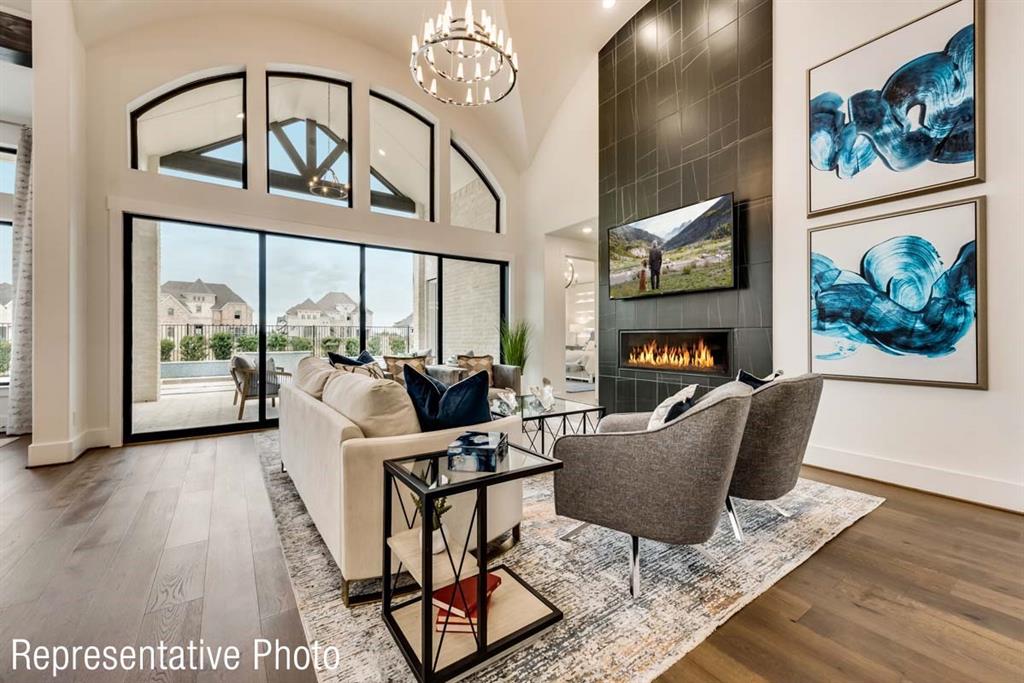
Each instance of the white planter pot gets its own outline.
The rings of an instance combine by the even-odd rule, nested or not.
[[[438,554],[445,551],[445,543],[444,539],[450,534],[448,528],[442,521],[442,529],[432,530],[432,541],[431,554]],[[422,550],[422,535],[419,534],[421,550]],[[442,530],[443,528],[444,535],[442,535]]]

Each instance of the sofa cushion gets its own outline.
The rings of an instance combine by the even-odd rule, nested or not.
[[[647,426],[648,430],[658,429],[684,413],[692,404],[698,385],[691,384],[662,401],[651,414]]]
[[[419,373],[410,366],[405,366],[404,373],[406,389],[412,400],[421,428],[425,432],[474,425],[490,421],[491,417],[488,399],[488,388],[485,374],[476,373],[465,379],[450,386],[445,385],[432,377]]]
[[[738,373],[736,380],[748,385],[753,389],[757,389],[771,382],[776,379],[783,373],[776,371],[762,378],[756,376],[745,370],[741,369]]]
[[[427,356],[423,355],[419,356],[389,356],[385,355],[383,358],[385,362],[387,372],[391,374],[394,380],[401,383],[404,382],[403,370],[404,366],[409,365],[422,374],[426,374]]]
[[[403,386],[391,380],[375,379],[359,373],[336,372],[323,390],[323,402],[357,425],[366,437],[392,436],[416,433],[421,431],[415,408]]]
[[[494,386],[493,358],[491,355],[477,356],[461,354],[457,357],[458,366],[466,369],[471,373],[486,371],[488,378],[488,386]]]
[[[373,356],[365,348],[355,359],[338,353],[328,351],[328,357],[332,365],[339,366],[361,366],[376,362]]]
[[[312,396],[317,399],[321,399],[326,384],[331,377],[335,373],[335,369],[330,363],[323,359],[315,356],[308,356],[299,360],[292,379],[292,384],[298,389]]]
[[[364,375],[374,379],[386,379],[383,369],[375,362],[362,365],[334,365],[336,372],[344,372]]]

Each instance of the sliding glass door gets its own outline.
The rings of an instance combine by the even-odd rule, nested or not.
[[[259,291],[260,237],[257,233],[136,217],[130,222],[130,285],[125,305],[130,318],[130,374],[129,399],[131,434],[139,435],[202,429],[228,424],[249,425],[259,421]]]
[[[330,352],[358,354],[360,343],[361,310],[360,301],[360,247],[354,245],[274,235],[266,235],[266,268],[267,346],[266,377],[268,389],[275,389],[283,382],[287,382],[301,358],[310,355],[324,357]],[[272,419],[278,417],[276,399],[271,398],[266,408],[267,418]]]
[[[383,364],[383,356],[426,355],[435,364],[461,353],[490,354],[499,359],[498,327],[506,312],[506,265],[501,263],[202,224],[125,215],[124,438],[126,442],[200,435],[274,426],[278,415],[278,397],[283,385],[289,383],[300,359],[311,354],[325,358],[330,351],[355,356],[365,349]]]

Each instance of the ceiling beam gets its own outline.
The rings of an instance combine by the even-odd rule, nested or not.
[[[27,19],[0,11],[0,61],[6,61],[14,64],[32,68],[32,44],[31,21]]]

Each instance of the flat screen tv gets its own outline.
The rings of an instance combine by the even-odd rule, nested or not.
[[[611,299],[621,299],[728,289],[736,286],[735,267],[735,227],[732,194],[719,197],[610,229],[608,241],[609,259],[609,290]]]

